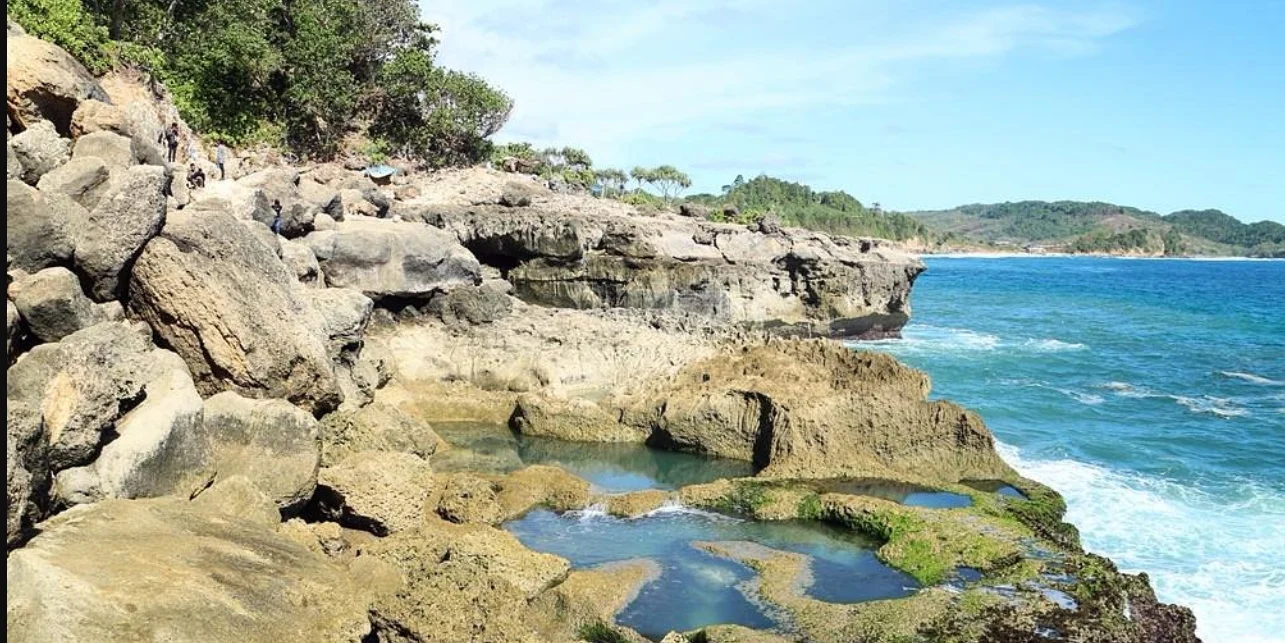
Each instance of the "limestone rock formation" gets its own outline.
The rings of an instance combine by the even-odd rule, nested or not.
[[[11,30],[6,33],[6,74],[7,96],[10,113],[28,126],[38,120],[49,120],[60,134],[70,135],[73,114],[81,102],[90,99],[106,101],[107,97],[88,70],[64,50],[54,44]]]
[[[100,131],[82,136],[76,140],[73,152],[73,158],[98,158],[111,168],[127,168],[134,164],[139,156],[135,148],[134,141],[128,137],[109,131]]]
[[[119,320],[119,303],[108,305],[94,303],[82,293],[79,280],[69,269],[53,266],[10,284],[9,295],[33,336],[43,342],[56,342],[68,335],[101,322]]]
[[[321,421],[323,441],[322,466],[333,466],[360,451],[379,451],[408,453],[427,459],[444,444],[429,425],[388,404],[378,401],[353,411],[336,411],[325,416]]]
[[[324,280],[317,260],[310,247],[303,243],[295,241],[287,240],[280,242],[281,258],[294,274],[296,279],[303,285],[311,287],[324,287]]]
[[[928,402],[929,377],[884,354],[854,351],[842,345],[822,340],[774,340],[762,344],[733,347],[708,359],[687,365],[674,380],[657,383],[653,392],[638,395],[626,417],[653,428],[652,442],[755,462],[765,476],[806,477],[868,476],[955,483],[965,479],[1006,479],[1014,474],[994,451],[994,439],[977,414],[945,401]]]
[[[316,414],[336,407],[341,398],[327,351],[323,323],[311,305],[300,295],[288,268],[229,214],[209,211],[198,216],[175,216],[143,250],[131,273],[129,309],[139,318],[148,321],[164,343],[187,360],[200,390],[207,395],[227,388],[252,397],[284,398]]]
[[[46,121],[38,121],[9,141],[22,168],[21,179],[30,184],[34,185],[46,174],[66,162],[69,158],[70,148],[69,142],[58,135],[53,125]]]
[[[73,138],[78,138],[91,133],[102,131],[112,132],[130,137],[132,133],[128,118],[124,112],[118,107],[109,103],[93,99],[89,99],[81,102],[72,115],[70,126],[70,133]]]
[[[195,200],[186,207],[187,212],[222,212],[244,221],[256,221],[269,226],[274,216],[270,201],[262,189],[250,187],[231,181],[216,181],[210,180]]]
[[[480,282],[480,267],[477,260],[450,235],[428,226],[383,220],[349,218],[336,224],[335,230],[311,233],[304,240],[312,247],[329,286],[355,289],[376,300],[390,297],[426,299],[433,294]]]
[[[71,160],[57,168],[44,174],[36,185],[44,193],[59,193],[71,198],[87,210],[92,210],[109,190],[111,174],[108,166],[102,159],[95,157],[79,157]]]
[[[770,225],[750,231],[744,226],[716,223],[675,215],[640,218],[629,206],[615,202],[594,203],[591,210],[578,198],[534,190],[528,207],[461,205],[446,187],[457,185],[474,195],[491,189],[498,199],[506,189],[500,178],[479,169],[442,177],[440,186],[426,186],[426,195],[402,207],[404,214],[450,230],[484,263],[503,268],[519,299],[542,305],[575,308],[617,307],[690,311],[718,322],[768,328],[784,334],[813,334],[869,338],[894,336],[909,317],[909,288],[924,266],[917,259],[880,245],[876,240],[859,240]],[[473,202],[489,202],[475,196]]]
[[[368,530],[380,536],[416,528],[422,523],[436,505],[433,473],[427,461],[413,454],[375,451],[362,451],[348,457],[338,464],[321,470],[318,481],[319,488],[316,503],[322,514],[350,527]]]
[[[21,161],[18,157],[16,152],[13,147],[11,140],[7,140],[6,144],[7,166],[7,180],[17,179],[21,180],[23,173]]]
[[[444,519],[454,523],[467,523],[498,524],[504,519],[504,512],[498,503],[495,487],[492,483],[479,477],[464,473],[450,475],[442,488],[441,496],[436,509],[438,515]]]
[[[91,295],[98,301],[121,298],[123,291],[122,273],[127,278],[129,269],[146,243],[160,232],[165,221],[166,209],[164,187],[167,180],[163,167],[142,164],[125,170],[79,226],[72,228],[76,245],[75,263],[79,271],[86,276],[91,285]]]
[[[621,424],[617,415],[613,416],[597,404],[581,398],[562,399],[553,397],[527,394],[519,397],[511,422],[513,428],[525,435],[556,438],[565,440],[599,442],[628,442],[641,443],[647,439],[649,433],[645,430]]]
[[[71,199],[61,194],[45,194],[19,181],[10,179],[6,185],[6,232],[7,250],[12,266],[30,272],[38,271],[46,267],[70,264],[74,248],[70,232],[71,226],[87,217],[85,210]]]
[[[143,385],[143,401],[116,420],[113,430],[117,437],[103,446],[97,457],[88,466],[66,469],[56,475],[52,494],[59,504],[70,506],[110,498],[139,498],[178,494],[185,496],[197,490],[213,477],[211,450],[203,432],[203,403],[190,377],[186,364],[174,353],[157,349],[152,354],[154,377]]]
[[[320,288],[301,291],[302,297],[311,304],[321,321],[321,329],[328,341],[331,357],[337,359],[345,350],[354,349],[360,346],[363,333],[369,321],[374,303],[360,292],[344,288]]]
[[[192,503],[180,498],[139,501],[111,500],[70,510],[41,525],[42,534],[24,548],[10,553],[7,564],[7,640],[19,643],[58,641],[212,643],[271,641],[278,643],[349,643],[362,639],[371,629],[367,616],[373,575],[394,573],[371,560],[341,566],[278,534],[271,527],[244,519],[246,510],[226,514],[219,509],[236,505],[236,498],[214,497],[222,492],[217,484]]]
[[[263,491],[285,515],[296,514],[311,497],[316,485],[321,453],[321,440],[318,422],[305,411],[282,400],[265,400],[247,399],[230,390],[205,399],[203,432],[209,442],[215,468],[221,478],[234,475],[244,476]]]

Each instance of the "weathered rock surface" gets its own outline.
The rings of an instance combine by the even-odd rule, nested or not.
[[[454,237],[436,229],[423,225],[382,220],[349,218],[336,224],[335,230],[315,232],[305,238],[319,261],[329,286],[355,289],[376,300],[388,297],[427,299],[431,294],[480,283],[480,267],[475,257],[461,246]]]
[[[293,168],[283,167],[274,167],[255,172],[237,180],[238,184],[254,189],[262,190],[269,204],[278,200],[282,206],[282,219],[281,234],[290,238],[302,236],[313,230],[313,223],[316,215],[321,211],[321,207],[313,204],[304,198],[298,186],[300,182],[299,172]],[[271,214],[265,224],[271,225],[275,212]]]
[[[327,352],[322,322],[310,304],[299,294],[291,271],[228,214],[212,212],[194,216],[175,216],[144,249],[132,270],[129,307],[134,315],[149,322],[163,342],[187,360],[199,389],[207,395],[227,388],[252,397],[284,398],[316,414],[336,407],[341,397]]]
[[[345,351],[358,349],[373,308],[373,302],[359,291],[343,288],[306,289],[301,293],[304,299],[310,303],[321,320],[321,329],[327,339],[331,356],[336,360]]]
[[[235,475],[244,476],[269,496],[284,515],[297,513],[311,497],[316,486],[321,454],[321,439],[318,422],[305,411],[283,400],[260,400],[244,398],[231,390],[205,399],[203,430],[211,444],[212,460],[220,478]]]
[[[444,444],[429,425],[388,404],[378,401],[353,411],[339,411],[328,414],[321,421],[323,441],[322,466],[334,466],[354,454],[363,451],[377,451],[407,453],[427,459]]]
[[[348,457],[338,464],[321,470],[318,481],[319,488],[316,503],[320,513],[350,527],[365,529],[381,536],[417,528],[436,505],[434,476],[427,461],[413,454],[375,451],[362,451]]]
[[[449,476],[443,487],[436,511],[440,517],[454,523],[476,523],[498,525],[504,518],[504,511],[498,502],[495,486],[490,482],[474,475],[460,473]]]
[[[106,95],[87,69],[60,47],[31,36],[11,31],[6,33],[6,79],[8,104],[12,114],[28,126],[38,120],[47,120],[54,124],[60,134],[70,135],[72,116],[80,103],[88,99],[107,100]]]
[[[7,140],[6,144],[7,166],[7,180],[11,180],[16,179],[21,180],[23,173],[21,161],[18,157],[12,145],[11,140]]]
[[[201,503],[177,499],[135,501],[111,500],[70,510],[41,525],[42,534],[24,548],[10,553],[7,564],[7,639],[14,642],[91,641],[103,643],[159,641],[178,643],[227,643],[249,641],[273,641],[279,643],[350,643],[361,639],[371,629],[367,615],[373,578],[392,571],[369,560],[343,567],[278,534],[272,528],[244,518],[246,510],[223,514],[221,507],[238,505],[236,498],[218,497],[219,485],[198,497]]]
[[[23,321],[17,308],[12,301],[6,300],[7,321],[6,336],[6,345],[8,361],[7,364],[11,364],[16,354],[15,350],[22,339],[25,331]]]
[[[86,466],[66,469],[56,475],[52,494],[59,505],[76,505],[111,498],[139,498],[178,494],[186,496],[197,490],[213,477],[212,460],[208,442],[203,434],[203,403],[192,382],[186,364],[174,353],[157,349],[150,356],[155,376],[143,385],[143,401],[119,418],[113,428],[116,437],[105,445],[93,462]]]
[[[145,165],[131,167],[122,173],[80,226],[75,227],[73,234],[76,244],[75,263],[79,271],[86,276],[91,285],[90,293],[96,300],[123,299],[123,287],[131,267],[144,245],[161,231],[166,215],[165,184],[167,180],[164,167]]]
[[[89,99],[81,102],[72,115],[70,126],[70,133],[73,138],[78,138],[84,135],[102,131],[112,132],[126,136],[132,136],[130,124],[127,116],[120,108],[109,103],[93,99]]]
[[[53,266],[10,284],[9,294],[33,336],[43,342],[55,342],[77,331],[105,321],[112,321],[113,313],[109,307],[92,302],[82,293],[79,280],[69,269]]]
[[[127,168],[135,164],[138,156],[133,140],[126,136],[109,131],[100,131],[82,136],[76,140],[73,152],[73,158],[96,158],[102,160],[109,168]]]
[[[70,264],[74,249],[70,231],[72,225],[84,219],[87,215],[84,209],[68,197],[60,194],[45,194],[17,180],[8,180],[6,191],[6,230],[7,252],[11,260],[11,266],[30,272],[35,272],[50,266]]]
[[[245,221],[256,221],[265,225],[270,225],[274,215],[271,209],[271,202],[262,189],[250,187],[231,181],[216,181],[211,177],[202,191],[185,209],[192,212],[216,212],[227,213],[238,219]]]
[[[324,287],[324,281],[319,264],[310,247],[300,242],[285,240],[280,242],[281,258],[294,274],[296,279],[303,285],[311,287]]]
[[[605,442],[627,442],[640,443],[646,440],[649,434],[647,430],[621,424],[618,416],[613,416],[597,404],[581,398],[563,399],[545,396],[524,395],[519,398],[510,424],[522,434],[576,441]]]
[[[17,159],[21,163],[22,172],[20,178],[27,183],[34,185],[47,173],[67,162],[70,151],[70,141],[60,137],[52,124],[46,121],[39,121],[34,123],[26,130],[9,140]]]
[[[92,210],[109,190],[109,180],[111,176],[108,166],[102,159],[94,157],[74,158],[61,166],[43,175],[37,184],[38,189],[45,193],[58,193],[69,197],[88,210]]]

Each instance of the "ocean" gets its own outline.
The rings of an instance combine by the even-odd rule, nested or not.
[[[1199,636],[1211,643],[1285,643],[1285,262],[1035,257],[983,258],[926,257],[927,270],[916,283],[912,297],[912,319],[901,339],[861,343],[856,346],[886,351],[933,376],[933,397],[951,399],[979,411],[997,438],[1004,458],[1023,474],[1056,488],[1069,502],[1068,520],[1079,526],[1086,549],[1111,557],[1124,571],[1147,571],[1161,600],[1190,606],[1197,615]]]

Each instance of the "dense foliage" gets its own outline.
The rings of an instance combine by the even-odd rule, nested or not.
[[[924,224],[904,214],[885,212],[877,207],[869,208],[847,193],[840,191],[817,191],[806,185],[761,175],[747,181],[739,175],[731,184],[724,186],[722,195],[701,194],[688,197],[689,201],[720,208],[731,206],[737,209],[743,219],[751,219],[770,212],[778,215],[784,223],[831,233],[854,236],[873,236],[901,240],[915,238],[926,239],[931,235]]]
[[[419,22],[417,5],[410,0],[84,0],[7,0],[9,13],[32,33],[61,45],[99,74],[118,63],[138,67],[166,83],[186,121],[198,130],[237,143],[259,140],[280,144],[304,155],[332,155],[347,134],[367,129],[388,150],[439,166],[477,162],[489,153],[488,138],[504,124],[512,107],[511,99],[475,76],[444,69],[435,64],[435,27]]]
[[[1217,210],[1192,211],[1188,210],[1166,215],[1163,219],[1182,233],[1207,239],[1222,243],[1253,248],[1275,246],[1278,250],[1285,248],[1285,225],[1269,221],[1246,224],[1229,215]]]
[[[1000,225],[993,227],[999,236],[1021,240],[1038,241],[1059,240],[1092,232],[1101,220],[1108,217],[1126,216],[1140,218],[1158,218],[1156,214],[1132,208],[1099,202],[1083,202],[1061,201],[1055,202],[1023,201],[1019,202],[985,205],[977,204],[958,207],[957,211],[965,215],[994,221]]]

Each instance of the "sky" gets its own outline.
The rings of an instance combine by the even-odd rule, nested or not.
[[[516,101],[509,122],[495,140],[585,148],[599,167],[674,165],[691,175],[694,192],[716,192],[740,173],[748,179],[761,173],[850,193],[865,203],[900,210],[943,209],[962,204],[1040,199],[1100,200],[1157,211],[1217,208],[1246,221],[1285,220],[1285,0],[1096,0],[1015,2],[983,0],[632,0],[473,0],[455,3],[422,1],[423,18],[441,27],[438,61],[448,67],[478,73]]]

